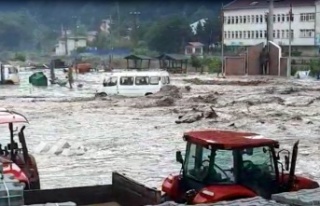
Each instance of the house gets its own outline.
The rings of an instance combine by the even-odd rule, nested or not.
[[[89,42],[93,42],[95,39],[98,33],[97,31],[89,31],[87,34],[87,41]]]
[[[63,37],[60,38],[55,48],[55,55],[60,56],[69,55],[78,48],[79,48],[87,47],[87,37],[73,37],[71,36],[66,39]]]
[[[274,1],[274,11],[273,20],[274,24],[273,37],[273,41],[280,46],[289,46],[289,32],[292,32],[292,47],[315,47],[316,45],[320,45],[320,13],[315,11],[320,11],[320,5],[319,1],[309,0],[280,0],[278,1]],[[235,0],[223,7],[224,17],[224,41],[225,45],[242,46],[247,46],[256,45],[260,43],[265,43],[267,39],[267,21],[266,17],[269,10],[269,1],[263,0]],[[291,31],[289,31],[289,21],[290,3],[292,6],[293,19],[291,23],[292,27]]]
[[[204,26],[207,20],[208,19],[203,18],[205,19],[201,19],[191,24],[190,23],[191,30],[192,28],[192,32],[195,36],[197,33],[197,28],[199,23],[201,26]]]
[[[185,55],[192,55],[203,56],[203,50],[204,44],[203,44],[199,42],[188,42],[188,43],[185,47]]]

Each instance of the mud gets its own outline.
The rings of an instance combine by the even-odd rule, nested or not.
[[[258,78],[269,83],[241,86],[232,84],[226,85],[198,85],[184,82],[185,76],[172,76],[172,83],[178,87],[180,97],[165,94],[157,98],[148,97],[138,98],[93,98],[97,87],[101,84],[102,74],[79,75],[76,81],[83,83],[83,88],[76,88],[72,90],[64,87],[55,86],[46,88],[32,88],[25,82],[18,87],[14,86],[10,87],[5,86],[0,88],[4,99],[0,100],[0,106],[14,109],[25,114],[30,122],[25,131],[30,150],[34,153],[37,160],[43,187],[50,188],[111,183],[111,171],[117,170],[149,186],[158,187],[165,176],[171,173],[178,173],[180,168],[179,164],[175,162],[175,150],[184,150],[185,146],[182,137],[184,131],[198,129],[220,129],[250,131],[281,141],[283,147],[289,149],[296,140],[301,139],[297,168],[298,173],[320,180],[319,148],[320,116],[319,86],[317,82],[310,81]],[[214,118],[202,118],[189,124],[176,124],[175,120],[194,109],[198,111],[210,111],[211,106],[215,112]],[[54,153],[52,148],[64,141],[70,146],[61,151]],[[5,143],[4,139],[9,139],[6,126],[1,126],[1,142]],[[210,79],[217,79],[213,76],[191,76],[187,78]],[[227,78],[223,81],[252,81],[248,78],[243,79]],[[45,143],[49,146],[41,151],[36,147]],[[161,100],[170,103],[164,104],[154,103]],[[27,82],[27,73],[23,79]],[[19,98],[24,95],[28,98]]]

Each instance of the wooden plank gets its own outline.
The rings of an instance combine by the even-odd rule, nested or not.
[[[118,203],[123,206],[138,206],[149,205],[160,204],[161,195],[161,191],[151,188],[149,188],[144,185],[116,172],[112,172],[112,183],[114,194]]]
[[[68,188],[51,189],[43,190],[33,190],[25,191],[24,193],[25,205],[36,204],[42,204],[50,202],[52,203],[57,202],[73,202],[79,205],[85,205],[102,203],[115,201],[113,196],[112,185],[103,185],[99,186],[78,187]]]

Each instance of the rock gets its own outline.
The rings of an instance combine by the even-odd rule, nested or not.
[[[200,120],[204,117],[202,112],[190,112],[184,115],[180,118],[178,119],[180,120],[176,120],[175,123],[179,124],[184,123],[192,123]]]
[[[203,114],[204,118],[209,119],[217,118],[218,116],[214,109],[212,107],[210,111],[204,111]]]
[[[175,99],[174,98],[169,96],[164,96],[166,97],[163,97],[155,102],[156,106],[161,107],[171,106],[174,105],[175,101]]]
[[[190,92],[191,90],[191,86],[188,85],[184,87],[187,92]]]
[[[39,154],[48,152],[50,149],[50,147],[48,143],[42,142],[34,149],[34,153]]]
[[[202,95],[204,96],[199,95],[198,97],[192,97],[188,100],[190,101],[200,103],[204,103],[215,104],[217,101],[217,96],[216,98],[215,94],[209,94],[207,95]]]
[[[58,155],[62,153],[64,149],[70,148],[70,144],[66,141],[61,141],[59,142],[51,147],[51,148],[49,152],[49,153],[53,154]]]
[[[159,98],[167,96],[174,98],[182,98],[182,93],[180,88],[174,85],[166,85],[162,87],[159,92],[155,93],[156,94],[149,95],[146,97],[153,98]]]

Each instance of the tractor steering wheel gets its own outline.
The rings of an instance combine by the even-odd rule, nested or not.
[[[225,175],[226,179],[230,179],[230,178],[224,170],[220,167],[214,163],[213,166],[214,164],[214,168],[215,167],[219,170]],[[203,163],[208,162],[210,163],[210,161],[206,159],[207,160],[203,160],[202,163],[202,167],[203,165]],[[206,176],[208,172],[207,170],[206,174]]]
[[[254,165],[252,161],[248,160],[243,160],[243,168],[245,172],[253,175],[257,175],[257,174],[261,173],[261,171],[259,167],[258,168],[255,164]]]

